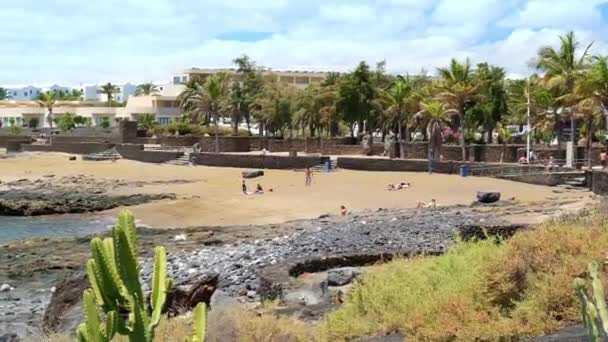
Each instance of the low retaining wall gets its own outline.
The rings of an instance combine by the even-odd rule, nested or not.
[[[308,156],[299,156],[295,157],[281,156],[230,154],[200,153],[198,154],[191,154],[191,160],[194,165],[199,165],[223,167],[248,168],[261,169],[298,169],[315,166],[327,162],[330,157]]]
[[[550,186],[556,186],[561,184],[565,184],[570,181],[573,181],[578,178],[584,177],[584,172],[575,172],[553,173],[543,173],[525,173],[520,175],[500,176],[494,176],[497,178],[519,182],[531,184]]]
[[[359,158],[339,157],[337,161],[339,168],[355,170],[374,171],[385,171],[408,172],[428,172],[428,160],[408,160],[381,158]],[[458,173],[461,163],[457,162],[448,161],[446,162],[433,162],[433,172],[451,174]]]
[[[608,196],[608,171],[593,171],[591,178],[592,178],[591,183],[591,189],[595,194],[604,196]]]
[[[61,143],[53,141],[52,145],[36,145],[22,144],[21,147],[23,151],[27,151],[29,152],[33,151],[44,152],[58,152],[74,154],[90,154],[105,151],[115,146],[114,144],[106,143],[87,142],[79,143]]]
[[[16,152],[20,150],[20,144],[28,144],[32,142],[33,140],[31,137],[27,136],[1,136],[0,134],[0,148],[5,148],[10,152]]]
[[[125,159],[132,160],[149,163],[163,163],[180,158],[185,154],[183,152],[161,151],[143,151],[143,145],[135,144],[123,144],[116,146],[117,152]]]

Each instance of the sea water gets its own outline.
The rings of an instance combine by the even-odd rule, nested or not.
[[[71,214],[69,215],[57,215],[26,217],[0,216],[0,243],[14,240],[38,237],[75,237],[88,235],[96,233],[102,233],[108,231],[108,226],[114,223],[113,218],[89,214]]]

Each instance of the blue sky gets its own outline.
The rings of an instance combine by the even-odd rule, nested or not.
[[[78,0],[20,0],[0,3],[0,85],[31,84],[41,85],[56,83],[71,85],[111,81],[118,82],[169,81],[173,72],[189,67],[228,67],[234,57],[247,53],[260,64],[277,70],[302,69],[347,71],[362,59],[372,63],[385,59],[389,71],[399,73],[415,73],[423,69],[430,71],[447,63],[451,57],[463,58],[470,57],[473,62],[487,61],[505,67],[513,77],[530,73],[527,64],[540,46],[557,43],[557,35],[573,29],[583,44],[595,41],[593,53],[608,53],[608,0],[307,0],[107,0],[94,2]]]

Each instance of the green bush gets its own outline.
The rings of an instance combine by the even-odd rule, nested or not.
[[[436,341],[479,341],[518,340],[550,333],[580,321],[580,305],[572,284],[577,276],[585,273],[589,261],[604,258],[608,242],[608,210],[603,209],[578,216],[549,222],[535,229],[516,234],[513,238],[499,245],[491,241],[461,243],[442,256],[398,260],[383,266],[373,267],[353,289],[342,307],[327,317],[324,330],[328,340],[339,341],[361,336],[380,335],[387,332],[400,331],[413,340]],[[602,282],[607,281],[604,272]]]
[[[38,127],[40,122],[39,118],[35,117],[33,117],[28,120],[28,126],[33,129],[39,128]]]
[[[100,125],[103,129],[107,129],[110,128],[111,124],[111,121],[109,117],[103,117],[101,121]]]
[[[70,113],[66,113],[58,117],[56,117],[56,124],[59,128],[61,131],[66,132],[71,130],[75,128],[76,124],[75,120],[76,116],[74,114]]]

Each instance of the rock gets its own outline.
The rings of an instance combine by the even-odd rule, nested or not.
[[[169,316],[176,316],[191,311],[198,303],[203,302],[210,306],[211,298],[218,286],[219,276],[218,274],[209,274],[202,277],[193,284],[188,291],[178,288],[172,289],[167,295],[165,309]]]
[[[254,299],[256,297],[257,293],[255,291],[251,290],[247,292],[246,295],[249,299]]]
[[[0,292],[9,292],[11,290],[11,286],[10,285],[5,283],[0,286]]]
[[[357,277],[360,273],[359,269],[354,267],[346,267],[342,268],[334,269],[328,272],[327,281],[329,286],[341,286],[349,284],[353,280]]]
[[[256,170],[258,171],[243,171],[242,174],[242,178],[249,179],[256,178],[262,176],[264,176],[264,171],[260,170]]]
[[[477,194],[477,198],[478,202],[487,204],[494,203],[500,200],[501,194],[500,192],[478,192]]]
[[[323,214],[319,215],[319,217],[317,218],[322,219],[329,218],[330,216],[330,214],[326,213],[327,214]]]
[[[178,234],[180,235],[175,235],[174,240],[175,241],[186,241],[187,239],[187,234]]]
[[[17,334],[13,333],[9,333],[1,335],[0,336],[0,342],[17,342],[21,341],[21,340]]]
[[[51,287],[50,290],[51,293],[55,293],[56,289],[56,287]]]
[[[77,158],[76,156],[70,156],[69,159],[70,161],[74,161],[78,159]]]

